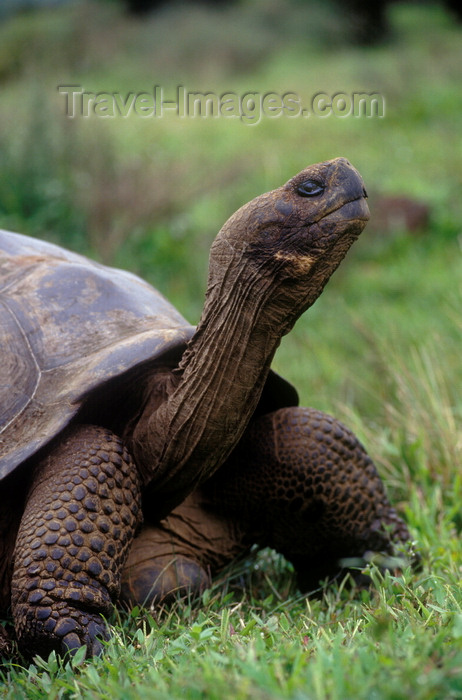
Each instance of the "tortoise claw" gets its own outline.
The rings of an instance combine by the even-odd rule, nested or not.
[[[64,603],[60,603],[52,611],[50,607],[34,606],[23,606],[21,619],[25,620],[25,624],[18,632],[18,641],[20,649],[25,655],[30,656],[36,654],[42,655],[55,651],[60,654],[68,653],[72,656],[83,646],[87,647],[87,657],[101,654],[104,648],[103,642],[109,640],[109,632],[102,617],[96,613],[90,613],[69,607]]]
[[[109,637],[108,631],[102,623],[91,622],[87,629],[76,630],[65,635],[61,640],[61,647],[60,651],[62,654],[69,653],[72,657],[84,644],[87,648],[86,657],[99,656],[103,653],[104,647],[103,641],[108,641]]]
[[[87,657],[101,655],[104,649],[103,641],[108,641],[109,637],[109,632],[103,621],[99,615],[81,613],[79,623],[75,620],[71,618],[67,618],[64,622],[63,628],[65,628],[67,623],[76,623],[75,627],[61,637],[61,653],[69,653],[72,657],[84,644],[87,648]],[[62,627],[58,627],[55,631],[55,635],[59,638],[62,632]]]

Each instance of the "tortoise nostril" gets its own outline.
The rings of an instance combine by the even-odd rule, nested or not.
[[[363,196],[366,198],[368,198],[368,195],[366,190],[364,186],[363,189]]]

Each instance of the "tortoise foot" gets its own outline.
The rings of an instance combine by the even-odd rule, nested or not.
[[[147,521],[132,543],[127,561],[122,572],[122,597],[127,603],[146,607],[170,603],[181,598],[195,598],[211,585],[211,577],[248,549],[249,545],[244,542],[244,534],[233,518],[224,517],[220,512],[212,513],[208,506],[208,500],[204,499],[201,489],[197,489],[165,518],[153,525],[148,522],[149,504],[145,502],[145,515]]]
[[[85,612],[69,606],[64,602],[58,605],[50,606],[46,605],[20,605],[17,609],[17,616],[21,619],[22,623],[18,636],[18,642],[22,652],[30,656],[35,654],[46,655],[54,650],[60,654],[69,653],[73,656],[78,649],[84,645],[87,647],[87,656],[98,655],[103,651],[103,640],[109,640],[109,632],[101,616],[97,613]]]
[[[179,555],[167,555],[158,557],[154,560],[149,559],[125,568],[122,578],[122,584],[121,597],[130,604],[149,608],[161,604],[168,605],[179,599],[195,597],[203,592],[211,583],[210,577],[207,573],[195,560]]]

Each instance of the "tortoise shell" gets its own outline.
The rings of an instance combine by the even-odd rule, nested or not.
[[[1,353],[0,374],[0,480],[55,437],[78,413],[90,392],[138,366],[173,350],[181,353],[195,330],[157,290],[134,274],[102,265],[55,245],[22,235],[0,230],[0,333]],[[267,384],[266,395],[271,408],[298,403],[294,388],[272,372]]]

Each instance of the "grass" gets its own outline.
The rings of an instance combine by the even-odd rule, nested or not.
[[[136,611],[117,628],[104,657],[88,663],[79,655],[71,661],[60,661],[53,654],[46,661],[37,657],[32,665],[21,671],[12,670],[4,696],[33,698],[50,697],[193,698],[334,698],[340,700],[348,698],[458,698],[462,692],[462,614],[459,591],[459,577],[450,556],[443,556],[444,571],[416,575],[406,572],[398,579],[388,576],[383,579],[375,570],[373,590],[356,599],[342,586],[334,588],[319,602],[294,597],[282,602],[278,594],[267,593],[264,599],[257,588],[255,599],[248,591],[235,593],[212,590],[205,595],[200,608],[188,606],[175,609],[155,620],[146,615],[138,616]]]
[[[227,216],[249,198],[280,184],[308,163],[344,154],[361,170],[370,193],[372,216],[374,197],[400,194],[428,203],[431,221],[423,232],[365,232],[321,297],[281,345],[274,366],[298,387],[302,403],[334,413],[355,430],[373,457],[398,508],[406,518],[423,557],[423,571],[383,576],[371,566],[372,590],[354,594],[343,582],[323,591],[317,599],[302,598],[295,589],[290,565],[268,550],[237,564],[199,600],[151,614],[141,610],[117,613],[111,621],[115,633],[104,656],[91,662],[36,658],[30,667],[6,663],[0,675],[0,698],[226,698],[342,700],[462,698],[461,491],[462,414],[460,349],[461,345],[462,95],[460,88],[460,31],[438,5],[396,5],[391,14],[393,33],[389,43],[365,49],[348,42],[347,32],[328,3],[294,3],[288,14],[283,3],[255,1],[218,8],[166,8],[157,16],[139,23],[122,16],[115,3],[88,3],[18,16],[0,26],[0,169],[0,222],[3,227],[47,238],[141,274],[159,287],[193,323],[201,309],[209,244]],[[90,90],[144,90],[157,83],[173,93],[177,83],[196,90],[297,92],[307,102],[315,91],[381,91],[386,99],[384,119],[263,119],[255,127],[227,119],[65,119],[56,85],[76,83]]]

